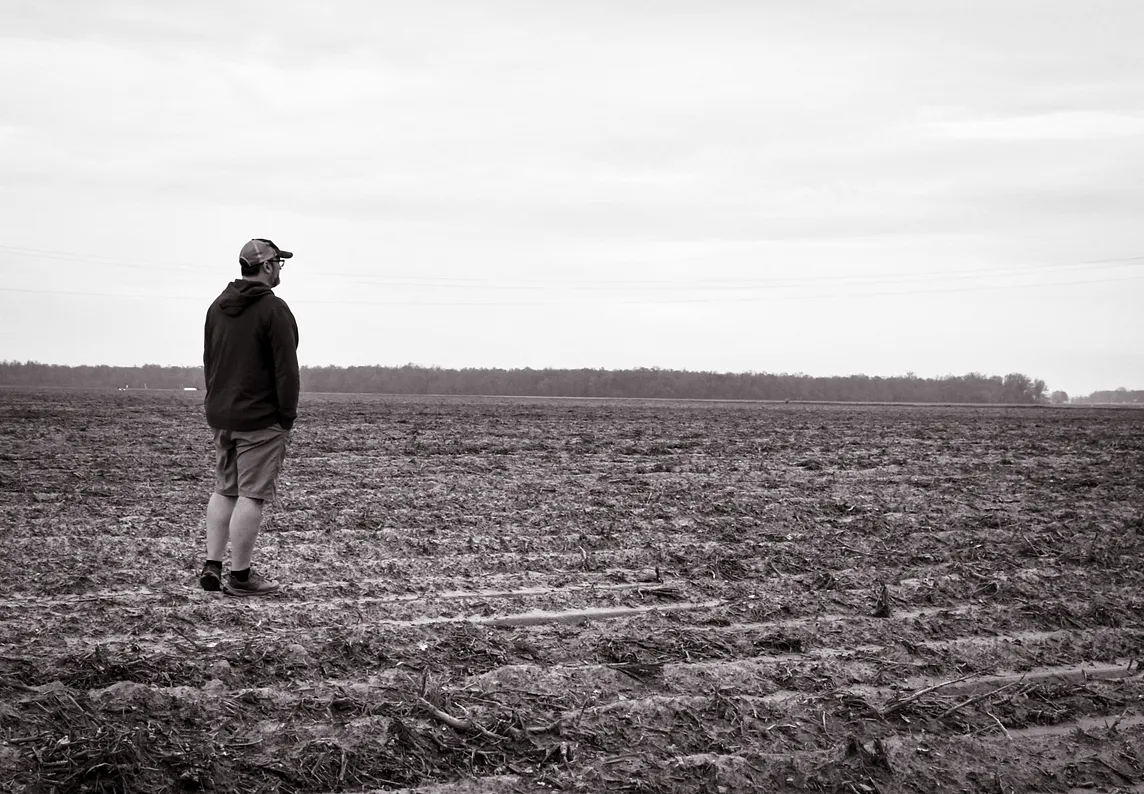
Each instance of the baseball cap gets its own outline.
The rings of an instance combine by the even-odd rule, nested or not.
[[[239,256],[240,265],[247,267],[255,267],[274,259],[288,259],[293,256],[292,252],[280,249],[273,241],[263,238],[253,238],[243,246]]]

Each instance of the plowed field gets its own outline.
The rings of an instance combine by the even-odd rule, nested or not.
[[[0,789],[5,791],[420,792],[997,792],[1140,791],[1144,768],[1144,412],[1130,410],[676,403],[306,395],[276,504],[269,508],[254,565],[285,586],[266,599],[233,599],[197,589],[214,456],[198,393],[0,393]]]

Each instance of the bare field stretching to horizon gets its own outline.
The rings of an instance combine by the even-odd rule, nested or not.
[[[1135,410],[670,402],[304,394],[276,505],[269,506],[254,565],[285,586],[273,598],[233,599],[197,589],[214,455],[198,392],[0,391],[0,789],[16,792],[539,792],[1066,792],[1138,790],[1144,775],[1144,413]]]

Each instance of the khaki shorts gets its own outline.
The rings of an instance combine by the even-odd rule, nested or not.
[[[216,460],[216,493],[230,497],[240,496],[262,500],[272,500],[276,493],[276,481],[285,456],[289,433],[276,424],[270,427],[253,431],[215,430]]]

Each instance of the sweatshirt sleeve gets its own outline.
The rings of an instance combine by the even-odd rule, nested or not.
[[[284,429],[288,430],[292,428],[297,415],[300,387],[300,379],[297,352],[299,337],[296,321],[292,313],[285,303],[281,302],[271,314],[270,341],[274,367],[274,374],[279,414],[279,422]]]
[[[211,355],[211,318],[208,310],[204,324],[204,341],[203,352],[204,382],[208,387],[208,391],[213,378],[213,361]]]

